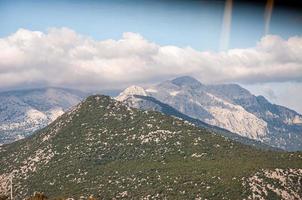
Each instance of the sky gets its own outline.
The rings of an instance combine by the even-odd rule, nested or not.
[[[132,84],[149,84],[182,75],[193,75],[202,82],[210,84],[223,83],[237,83],[247,88],[257,95],[263,95],[272,102],[287,106],[302,113],[302,82],[302,10],[277,5],[273,6],[272,12],[268,14],[268,7],[265,1],[257,3],[251,3],[227,0],[229,6],[226,10],[225,1],[212,0],[208,1],[178,1],[170,0],[162,1],[132,0],[94,1],[90,0],[84,1],[75,0],[29,1],[0,0],[0,90],[5,90],[23,87],[52,86],[70,87],[85,89],[121,89]]]

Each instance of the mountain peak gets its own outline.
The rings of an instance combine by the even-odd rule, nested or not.
[[[130,96],[137,95],[143,96],[147,96],[147,94],[144,88],[143,88],[139,86],[131,85],[133,86],[131,86],[127,88],[116,97],[116,100],[121,101],[125,100],[126,99]]]
[[[24,199],[35,191],[45,192],[52,200],[57,197],[79,199],[86,198],[92,195],[99,199],[162,199],[166,198],[193,199],[209,199],[213,197],[217,199],[250,199],[259,193],[253,189],[255,185],[260,189],[263,196],[271,187],[275,189],[262,199],[271,199],[279,194],[288,194],[287,199],[301,199],[300,191],[301,183],[297,181],[302,174],[301,165],[301,153],[293,153],[289,154],[258,150],[241,144],[212,133],[211,130],[201,129],[185,121],[156,112],[133,109],[107,96],[99,95],[92,95],[45,128],[37,132],[30,137],[15,143],[0,147],[0,187],[0,195],[8,195],[10,191],[9,181],[13,172],[14,178],[14,189],[15,199]],[[280,186],[280,179],[286,184]],[[181,193],[174,192],[181,188]]]
[[[233,99],[252,98],[253,96],[248,90],[244,88],[237,84],[219,84],[215,85],[207,85],[207,90],[212,93],[218,96],[222,97],[226,97],[229,99]]]
[[[180,86],[202,86],[202,84],[196,79],[190,76],[182,76],[177,78],[176,78],[171,81],[174,84]]]

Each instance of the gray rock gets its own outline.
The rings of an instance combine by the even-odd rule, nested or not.
[[[0,93],[0,144],[9,143],[28,136],[37,130],[44,127],[50,123],[72,106],[73,106],[80,102],[86,95],[82,92],[76,90],[57,88],[41,88],[39,89],[35,89],[4,92]]]
[[[205,123],[225,129],[231,132],[236,133],[240,136],[259,141],[269,145],[291,151],[302,150],[302,116],[298,113],[285,107],[273,104],[261,96],[256,96],[252,94],[247,90],[236,84],[206,85],[191,77],[185,76],[173,80],[169,80],[145,89],[137,86],[125,90],[117,99],[121,98],[122,95],[125,100],[127,96],[140,95],[152,97],[163,103],[168,105],[191,118],[197,119]],[[153,106],[155,110],[160,110],[157,106],[145,101],[143,106],[142,101],[136,102],[138,98],[129,98],[127,104],[134,107],[149,108]],[[140,104],[139,106],[134,104]]]

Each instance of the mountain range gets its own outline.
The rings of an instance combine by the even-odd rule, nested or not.
[[[0,94],[0,144],[9,143],[21,139],[30,135],[35,131],[46,126],[53,121],[59,116],[61,115],[71,107],[77,105],[88,94],[75,90],[59,88],[40,88],[38,89],[33,89],[2,92]]]
[[[302,115],[294,111],[283,106],[276,105],[271,103],[262,96],[256,96],[252,94],[247,90],[235,84],[205,85],[192,77],[186,76],[166,81],[159,84],[145,88],[138,86],[132,86],[124,90],[120,95],[116,97],[117,100],[126,102],[127,105],[144,109],[147,100],[142,101],[138,96],[146,96],[151,97],[159,101],[172,107],[178,111],[192,118],[197,119],[205,123],[225,129],[244,137],[262,142],[271,146],[291,151],[302,150]],[[158,110],[158,106],[149,101],[148,110]]]
[[[165,114],[175,116],[192,123],[200,127],[208,129],[242,143],[260,147],[266,149],[268,145],[274,147],[289,151],[293,151],[302,150],[302,116],[298,113],[285,107],[277,105],[271,103],[262,96],[256,96],[252,94],[247,90],[235,84],[207,85],[201,83],[192,77],[185,76],[171,80],[165,81],[159,84],[144,88],[137,86],[132,86],[124,90],[116,99],[131,107],[147,110],[152,110],[159,111]],[[45,88],[3,92],[0,93],[0,145],[12,142],[28,136],[37,130],[42,128],[49,124],[69,109],[79,103],[83,98],[87,97],[89,93],[75,90],[51,87],[53,88]]]
[[[16,199],[24,199],[36,191],[43,192],[50,198],[71,198],[78,199],[93,196],[98,199],[247,199],[302,199],[302,154],[297,152],[293,153],[263,150],[242,144],[186,121],[155,111],[146,111],[125,106],[123,102],[117,101],[107,96],[95,95],[89,97],[63,114],[47,126],[22,140],[0,146],[0,195],[9,195],[9,179],[13,176],[13,194]]]
[[[174,108],[168,105],[163,103],[152,97],[148,96],[135,95],[131,95],[126,98],[126,99],[122,100],[123,104],[130,107],[140,109],[140,110],[157,111],[169,116],[172,116],[191,123],[201,128],[203,128],[207,130],[208,131],[214,132],[230,139],[247,145],[253,146],[259,149],[279,151],[282,149],[274,148],[259,141],[247,138],[231,132],[225,129],[205,123],[200,120],[190,117],[180,112]]]

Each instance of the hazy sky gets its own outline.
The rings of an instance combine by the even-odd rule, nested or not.
[[[271,18],[268,36],[264,37],[265,27],[264,13],[266,4],[253,4],[233,2],[230,25],[228,44],[229,50],[220,51],[221,32],[224,13],[224,1],[133,1],[62,1],[11,1],[0,0],[0,86],[1,90],[17,88],[26,85],[32,86],[45,85],[52,85],[70,87],[79,87],[87,89],[98,89],[122,88],[132,84],[148,84],[181,75],[193,75],[201,81],[207,83],[235,82],[245,86],[256,94],[261,94],[274,102],[288,106],[302,113],[302,95],[298,92],[302,90],[302,11],[275,6]],[[289,99],[287,94],[291,95]]]

